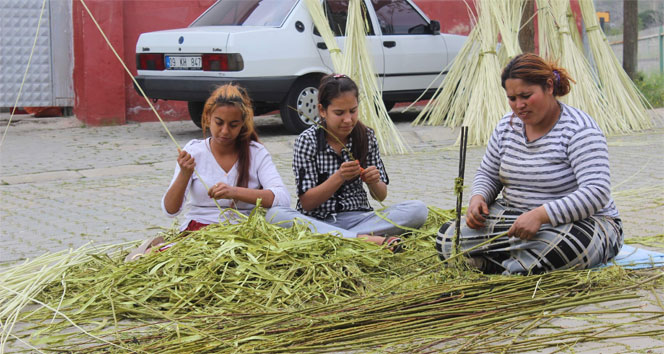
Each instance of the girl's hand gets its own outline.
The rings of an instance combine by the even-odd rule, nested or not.
[[[381,181],[380,176],[380,171],[374,166],[369,166],[361,172],[361,178],[367,185],[371,185],[377,183]]]
[[[340,167],[337,171],[340,174],[344,181],[348,181],[353,179],[359,176],[362,170],[360,166],[358,161],[350,161],[342,163]]]
[[[235,199],[236,195],[236,188],[220,182],[214,185],[209,189],[208,194],[210,198],[215,199]]]
[[[485,215],[489,214],[488,206],[484,199],[484,197],[480,195],[474,195],[469,202],[469,206],[467,210],[466,219],[466,225],[472,229],[477,229],[481,228],[485,226]]]
[[[519,216],[508,231],[508,236],[512,236],[517,237],[523,240],[529,240],[538,232],[542,224],[549,222],[548,216],[543,206],[541,206]]]
[[[183,150],[179,150],[179,154],[177,160],[177,162],[180,167],[182,173],[186,176],[190,177],[193,173],[196,165],[195,160],[187,151]]]

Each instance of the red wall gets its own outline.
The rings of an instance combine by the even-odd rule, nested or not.
[[[110,49],[84,7],[80,0],[73,1],[74,51],[74,87],[75,95],[74,112],[78,118],[88,125],[103,125],[124,124],[127,120],[138,121],[153,121],[158,120],[143,98],[137,94],[133,87],[133,82]],[[115,49],[132,73],[136,76],[135,47],[139,33],[187,26],[215,1],[212,0],[84,0],[86,4]],[[185,102],[159,100],[155,105],[163,120],[189,119]]]
[[[108,48],[107,44],[93,22],[80,1],[73,1],[74,34],[74,68],[73,77],[75,98],[74,111],[77,117],[85,123],[91,125],[125,124],[126,120],[124,73],[121,66]],[[85,2],[95,15],[96,20],[120,55],[124,54],[125,43],[122,37],[122,31],[124,14],[121,2],[98,0],[89,0]]]
[[[215,0],[124,0],[125,11],[133,15],[125,15],[124,28],[124,40],[126,48],[124,58],[125,62],[129,64],[133,75],[136,75],[135,45],[140,34],[145,32],[184,27],[188,26],[192,22],[206,9],[213,4]],[[152,121],[157,120],[144,98],[135,91],[132,79],[125,75],[127,119],[134,121]],[[189,119],[186,102],[178,101],[169,101],[159,100],[154,104],[163,120],[174,120]]]
[[[426,14],[430,20],[438,20],[441,25],[441,32],[454,34],[467,35],[472,28],[469,11],[475,11],[474,5],[474,1],[468,1],[468,6],[464,0],[413,0]]]
[[[80,0],[73,0],[74,51],[74,71],[73,76],[75,96],[74,114],[87,125],[103,125],[124,124],[127,120],[136,121],[153,121],[157,120],[147,103],[133,88],[133,82],[107,45]],[[140,33],[186,26],[201,14],[215,0],[84,0],[112,44],[133,75],[136,75],[135,46]],[[464,0],[414,0],[431,19],[440,21],[442,32],[468,35],[472,27],[469,14],[469,9]],[[160,100],[154,104],[163,120],[174,120],[189,119],[185,102]],[[578,11],[578,0],[572,0],[573,8]]]

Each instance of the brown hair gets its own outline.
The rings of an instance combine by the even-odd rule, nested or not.
[[[540,85],[543,89],[546,88],[547,80],[551,79],[553,83],[553,97],[563,97],[570,92],[570,81],[575,82],[569,75],[566,70],[555,63],[546,61],[540,57],[532,53],[525,53],[516,56],[507,64],[503,70],[501,77],[501,84],[504,89],[506,79],[520,79],[530,84]]]
[[[352,92],[359,101],[359,89],[355,82],[348,76],[340,74],[332,74],[322,77],[318,91],[318,102],[326,111],[332,100],[347,92]],[[362,167],[366,168],[366,160],[368,153],[368,136],[367,128],[359,119],[350,134],[350,136],[353,142],[352,153],[359,162]],[[321,124],[325,127],[325,121]]]
[[[251,101],[245,89],[239,86],[231,84],[226,84],[215,89],[207,100],[204,107],[201,123],[204,138],[211,122],[211,115],[218,107],[226,105],[238,107],[242,115],[243,124],[235,143],[235,147],[238,153],[238,168],[239,174],[236,182],[236,186],[247,188],[249,179],[250,153],[250,145],[251,141],[259,141],[258,136],[255,130],[253,119],[254,114]]]

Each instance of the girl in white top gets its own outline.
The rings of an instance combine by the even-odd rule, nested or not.
[[[201,121],[204,138],[209,128],[211,137],[202,139],[195,139],[186,144],[179,154],[174,175],[169,187],[162,200],[162,208],[167,215],[173,217],[180,213],[188,194],[190,198],[190,208],[180,229],[193,231],[208,225],[232,218],[233,213],[225,213],[221,215],[217,204],[222,208],[234,208],[247,215],[259,198],[264,208],[290,205],[290,198],[283,182],[275,167],[267,150],[259,143],[253,122],[253,112],[251,102],[245,90],[238,86],[227,84],[216,89],[206,101]]]

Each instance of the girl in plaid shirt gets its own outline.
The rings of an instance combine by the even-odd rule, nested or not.
[[[345,237],[358,237],[397,250],[400,239],[393,236],[405,232],[402,227],[419,228],[425,221],[429,211],[421,201],[406,201],[380,211],[383,217],[373,211],[363,186],[365,184],[374,200],[383,201],[386,197],[389,180],[379,153],[377,142],[373,131],[358,120],[358,89],[354,81],[344,75],[328,75],[321,80],[318,98],[318,107],[322,127],[313,126],[300,134],[295,143],[293,165],[298,195],[297,210],[283,207],[274,207],[268,211],[267,219],[284,227],[291,227],[294,222],[306,223],[313,232],[332,233]]]

